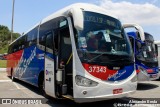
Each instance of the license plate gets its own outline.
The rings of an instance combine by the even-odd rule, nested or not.
[[[113,94],[119,94],[123,92],[123,89],[121,88],[117,89],[115,89],[113,90]]]
[[[157,76],[157,74],[153,74],[152,76],[151,74],[151,78],[156,78]]]

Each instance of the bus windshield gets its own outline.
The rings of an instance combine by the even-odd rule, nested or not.
[[[116,62],[121,60],[123,59],[130,60],[134,59],[132,57],[132,50],[129,43],[129,40],[126,35],[123,28],[122,27],[120,21],[114,18],[109,16],[91,12],[85,11],[83,12],[84,16],[84,28],[82,31],[78,31],[77,42],[77,48],[79,56],[82,61],[93,62],[106,62],[104,63],[111,62]]]
[[[157,57],[156,53],[154,41],[153,36],[149,34],[145,33],[145,44],[142,49],[143,49],[143,56],[146,61],[157,61],[156,55]]]

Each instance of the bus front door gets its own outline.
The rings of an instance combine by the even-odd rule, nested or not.
[[[46,39],[45,48],[45,57],[44,55],[45,61],[45,69],[44,76],[45,74],[44,78],[44,82],[45,80],[44,85],[45,83],[44,87],[45,93],[50,96],[55,97],[56,97],[55,92],[55,63],[53,53],[53,34],[54,33],[50,32],[46,34],[46,38],[45,41]]]

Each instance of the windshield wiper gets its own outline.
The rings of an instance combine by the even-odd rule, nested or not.
[[[96,59],[106,53],[101,53],[101,54],[96,56],[88,61],[89,62],[94,61],[92,60]]]

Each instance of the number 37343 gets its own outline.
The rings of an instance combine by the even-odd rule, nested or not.
[[[87,70],[91,73],[106,73],[107,68],[103,66],[89,66],[89,70]]]

